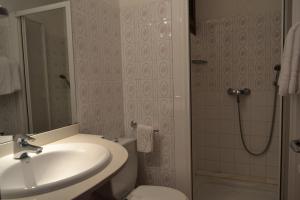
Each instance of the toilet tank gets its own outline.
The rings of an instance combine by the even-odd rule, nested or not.
[[[117,199],[121,199],[125,197],[134,189],[136,185],[138,161],[136,147],[136,139],[130,138],[118,138],[118,143],[124,147],[128,152],[128,159],[126,163],[123,167],[111,180],[111,185],[113,197]]]

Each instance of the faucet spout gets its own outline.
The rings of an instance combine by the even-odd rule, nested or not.
[[[18,137],[16,141],[15,142],[15,149],[14,158],[16,159],[20,159],[29,158],[28,153],[34,153],[38,154],[42,152],[43,148],[42,147],[33,145],[28,142],[28,140],[34,141],[35,139],[29,136],[25,135],[26,136],[22,136]]]

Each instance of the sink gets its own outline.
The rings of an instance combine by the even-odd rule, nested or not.
[[[30,157],[22,160],[16,160],[13,158],[13,154],[0,158],[0,186],[2,198],[18,198],[35,195],[59,189],[79,182],[101,171],[108,165],[111,160],[111,153],[103,146],[90,143],[65,143],[63,144],[52,144],[44,146],[42,154],[29,154]]]

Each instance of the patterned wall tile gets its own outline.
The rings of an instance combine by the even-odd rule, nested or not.
[[[80,0],[71,0],[72,10],[73,33],[74,39],[74,54],[77,83],[78,110],[81,132],[103,135],[108,138],[114,138],[122,136],[124,132],[123,87],[122,80],[121,34],[120,25],[120,12],[119,1],[115,0],[112,1],[104,0],[99,1],[95,0],[88,1]]]
[[[132,5],[121,7],[122,52],[123,66],[124,94],[125,126],[125,131],[126,135],[131,136],[135,134],[129,125],[130,121],[134,120],[142,124],[150,125],[160,130],[160,134],[155,136],[155,149],[153,153],[140,156],[140,163],[139,180],[140,184],[149,184],[174,186],[175,180],[174,173],[174,139],[173,90],[172,61],[171,4],[170,0],[141,1],[133,5],[123,0],[123,4]]]

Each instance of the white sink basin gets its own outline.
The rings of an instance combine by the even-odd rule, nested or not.
[[[63,144],[59,144],[47,145],[43,147],[43,152],[40,154],[29,154],[30,158],[19,160],[15,160],[12,154],[4,157],[0,159],[0,186],[2,198],[16,198],[25,197],[52,191],[58,189],[74,184],[91,176],[103,170],[109,163],[111,159],[111,153],[104,147],[99,145],[88,143],[67,143]]]

